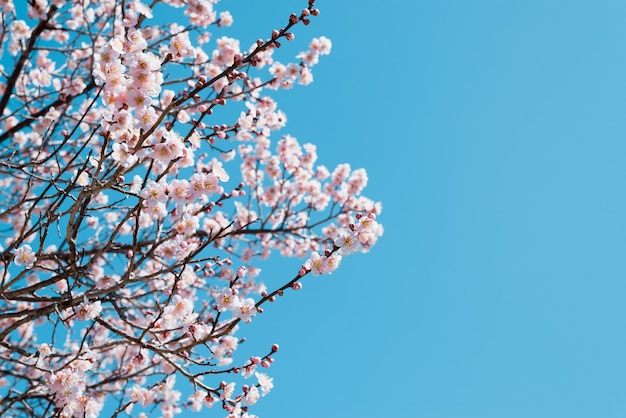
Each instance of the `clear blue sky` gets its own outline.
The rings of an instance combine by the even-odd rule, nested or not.
[[[304,31],[295,32],[298,39],[325,34],[333,40],[333,52],[314,69],[315,83],[282,94],[279,103],[290,119],[286,129],[300,140],[316,142],[322,164],[348,162],[354,167],[367,167],[370,179],[368,195],[383,201],[385,234],[372,253],[345,259],[339,271],[328,277],[307,278],[302,292],[287,296],[249,324],[250,344],[278,342],[282,347],[271,370],[276,388],[251,411],[267,418],[378,417],[626,417],[626,275],[626,4],[622,1],[317,1],[322,14]],[[285,13],[302,9],[295,0],[223,1],[223,7],[232,6],[236,25],[268,29],[283,22]],[[268,275],[290,276],[295,259],[264,269]]]

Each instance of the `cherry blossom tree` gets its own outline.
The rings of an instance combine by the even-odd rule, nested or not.
[[[300,289],[306,276],[333,273],[345,255],[369,249],[383,232],[376,218],[382,206],[361,194],[367,182],[366,172],[343,163],[332,170],[317,163],[316,147],[281,132],[279,140],[269,138],[286,125],[286,117],[270,95],[275,91],[313,82],[312,67],[331,50],[331,41],[322,35],[302,44],[302,53],[278,61],[280,45],[294,40],[298,26],[310,24],[319,13],[314,0],[303,0],[302,11],[286,16],[283,28],[271,28],[251,46],[217,32],[233,24],[233,17],[214,0],[153,0],[148,6],[137,0],[1,0],[0,166],[0,417],[173,416],[186,409],[197,411],[217,405],[217,416],[254,417],[248,409],[273,388],[269,370],[279,346],[274,345],[244,359],[236,356],[248,323],[286,292]],[[302,258],[301,266],[277,288],[265,287],[259,263],[271,255]],[[216,122],[214,112],[223,107],[225,116]],[[162,16],[175,16],[177,22],[163,22]]]

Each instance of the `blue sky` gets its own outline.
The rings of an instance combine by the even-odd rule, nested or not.
[[[624,256],[626,249],[626,201],[624,197],[626,141],[626,3],[619,1],[317,1],[322,14],[305,30],[298,28],[296,39],[325,35],[333,40],[333,52],[314,69],[315,83],[280,95],[279,104],[289,118],[286,130],[302,141],[316,142],[321,162],[331,166],[342,161],[368,170],[370,181],[366,194],[383,202],[384,235],[370,254],[348,257],[334,275],[306,278],[302,292],[288,295],[249,325],[249,344],[278,342],[282,347],[271,370],[276,389],[253,408],[262,417],[526,417],[623,417],[626,413],[626,361]],[[285,14],[302,8],[293,0],[222,2],[232,8],[237,29],[280,25]],[[289,277],[297,260],[277,261],[265,274]]]

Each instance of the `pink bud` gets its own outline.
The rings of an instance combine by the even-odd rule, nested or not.
[[[271,349],[273,353],[274,352],[277,352],[279,349],[279,345],[277,344],[273,344]]]

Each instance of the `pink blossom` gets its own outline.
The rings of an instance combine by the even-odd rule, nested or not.
[[[234,392],[235,386],[235,382],[224,385],[223,388],[222,392],[220,396],[220,399],[225,400],[230,400]]]
[[[253,405],[259,400],[260,396],[259,390],[258,390],[256,386],[251,386],[246,394],[243,399],[243,403],[246,405]]]
[[[187,34],[185,33],[179,33],[172,37],[170,43],[169,52],[173,54],[175,58],[176,57],[180,57],[189,56],[192,52],[192,47]]]
[[[76,311],[76,315],[79,320],[90,320],[95,319],[99,315],[102,310],[101,303],[100,301],[90,302],[86,299],[83,303],[79,305]]]
[[[261,373],[256,372],[255,375],[257,377],[258,383],[261,389],[262,395],[263,396],[264,396],[270,392],[273,387],[273,378],[270,378],[267,374]]]
[[[154,206],[158,203],[162,203],[166,202],[167,198],[166,189],[162,184],[150,180],[147,184],[145,188],[141,192],[141,197],[146,200],[143,201],[149,206]]]
[[[196,391],[188,397],[188,401],[191,403],[191,407],[192,411],[197,412],[201,410],[206,398],[207,394],[206,392],[200,391]]]
[[[149,405],[155,401],[155,395],[154,391],[150,389],[144,388],[138,385],[136,385],[131,388],[130,395],[130,400],[140,404],[144,407]]]
[[[164,314],[167,317],[173,320],[183,320],[189,315],[193,312],[193,301],[187,298],[183,298],[179,295],[174,295],[169,305],[165,307]]]
[[[256,308],[254,299],[250,298],[245,299],[240,301],[240,302],[233,310],[233,317],[241,319],[244,322],[249,323],[256,314],[257,310]]]
[[[289,16],[289,32],[258,33],[259,40],[242,50],[240,40],[219,29],[234,23],[230,12],[216,9],[217,0],[166,0],[154,12],[145,0],[114,1],[31,0],[21,8],[14,7],[15,0],[0,0],[5,28],[4,51],[27,60],[3,60],[0,73],[16,78],[0,84],[0,96],[6,97],[0,135],[10,142],[6,175],[1,177],[4,244],[9,246],[9,266],[4,265],[6,316],[0,323],[6,334],[0,386],[15,386],[22,411],[46,411],[57,416],[94,418],[113,401],[120,414],[145,417],[151,414],[173,417],[187,407],[195,412],[218,403],[233,418],[255,418],[247,409],[273,388],[273,380],[257,370],[270,367],[277,345],[269,355],[253,352],[243,365],[238,352],[246,325],[275,298],[285,277],[262,284],[258,264],[272,254],[305,258],[290,289],[300,290],[307,275],[332,274],[344,257],[358,249],[368,250],[383,232],[376,218],[382,206],[361,194],[367,182],[366,172],[341,165],[332,172],[317,163],[318,149],[282,132],[288,118],[268,92],[314,81],[311,68],[332,50],[330,39],[317,37],[295,60],[274,61],[284,40],[297,41],[294,34],[318,14],[311,0],[301,14]],[[214,381],[228,372],[255,379],[236,392],[234,383]],[[167,11],[177,7],[187,21],[169,24],[152,16]],[[174,381],[183,376],[192,394],[184,400]],[[231,120],[230,107],[244,109]],[[33,241],[46,251],[33,251]]]
[[[218,311],[223,312],[227,310],[233,310],[240,304],[239,299],[232,289],[228,288],[223,288],[218,294],[215,299],[217,303]]]
[[[230,27],[233,23],[233,18],[230,12],[226,11],[225,12],[221,12],[219,15],[219,22],[221,26]]]
[[[338,247],[340,247],[340,253],[343,255],[348,255],[356,251],[360,248],[360,243],[356,234],[351,231],[346,230],[341,233],[341,235],[334,240],[334,244]]]
[[[168,132],[163,135],[165,139],[164,142],[159,143],[154,146],[154,151],[153,158],[163,162],[168,163],[172,160],[181,156],[182,156],[184,145],[182,142],[180,137],[172,132]]]
[[[328,273],[327,272],[326,256],[321,256],[317,251],[312,252],[308,261],[307,262],[308,267],[311,271],[313,275],[319,275]]]
[[[168,195],[173,198],[174,201],[178,203],[186,203],[191,198],[190,191],[190,185],[189,181],[185,180],[173,179],[167,187]]]
[[[309,46],[311,50],[316,52],[322,55],[329,55],[332,47],[332,42],[326,36],[322,36],[318,38],[313,38]]]
[[[219,185],[219,181],[216,176],[212,174],[202,173],[197,173],[192,176],[190,180],[192,192],[196,195],[210,195],[216,193],[221,193],[224,189]]]
[[[37,259],[36,255],[33,251],[30,245],[26,244],[15,250],[14,255],[14,263],[18,266],[22,266],[26,269],[30,269],[33,268]]]
[[[112,146],[112,158],[120,163],[124,167],[129,167],[136,163],[139,158],[133,154],[126,143],[114,143]]]
[[[327,258],[326,263],[326,271],[329,275],[330,274],[337,269],[339,265],[342,258],[342,256],[336,253],[334,253]]]

